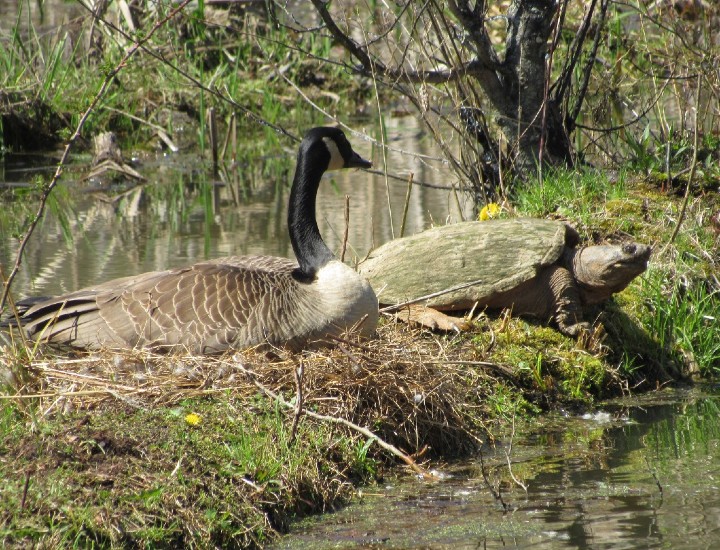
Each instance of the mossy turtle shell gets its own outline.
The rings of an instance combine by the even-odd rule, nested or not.
[[[519,218],[514,219],[459,223],[430,229],[412,236],[393,240],[372,251],[367,259],[360,264],[359,270],[370,282],[381,304],[395,305],[464,285],[462,288],[421,302],[437,309],[464,309],[495,294],[512,289],[536,276],[542,267],[556,263],[567,246],[576,246],[578,239],[577,233],[563,222],[541,219]]]

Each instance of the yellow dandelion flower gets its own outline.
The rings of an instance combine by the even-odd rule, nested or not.
[[[186,423],[192,426],[198,426],[202,421],[202,417],[199,415],[195,413],[190,413],[185,416],[185,419]]]
[[[493,202],[486,205],[482,208],[479,214],[479,220],[484,221],[497,217],[501,210],[501,207],[497,204]]]

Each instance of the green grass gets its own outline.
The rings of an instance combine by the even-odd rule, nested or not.
[[[659,271],[646,280],[646,294],[648,301],[648,311],[643,321],[652,337],[669,353],[679,355],[692,373],[708,376],[720,376],[720,292],[709,288],[705,280],[693,280],[680,281],[668,278],[665,273]]]
[[[619,178],[615,181],[610,181],[607,174],[595,171],[584,171],[556,170],[546,175],[543,182],[524,186],[517,186],[512,197],[513,206],[524,215],[535,217],[561,216],[571,218],[584,226],[592,225],[597,217],[599,208],[609,202],[626,200],[627,196],[626,186],[623,178]]]
[[[171,409],[139,410],[117,405],[91,414],[79,412],[40,422],[38,432],[25,429],[27,418],[10,404],[0,406],[0,540],[5,544],[50,544],[64,547],[176,545],[201,547],[258,544],[272,533],[271,528],[281,529],[291,516],[327,509],[346,500],[351,493],[350,480],[370,479],[376,467],[364,444],[305,419],[300,423],[296,438],[291,440],[289,419],[260,397],[252,406],[221,397],[212,399],[193,399]],[[201,420],[195,426],[185,419],[192,412]],[[351,475],[346,472],[344,464],[353,464]]]

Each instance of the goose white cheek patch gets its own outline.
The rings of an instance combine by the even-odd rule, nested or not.
[[[337,146],[336,142],[333,139],[325,137],[323,141],[329,152],[331,157],[327,170],[337,170],[341,169],[345,167],[345,161]]]

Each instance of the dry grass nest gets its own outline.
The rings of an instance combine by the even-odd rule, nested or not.
[[[309,411],[333,419],[343,419],[372,431],[377,436],[411,454],[435,450],[445,456],[472,452],[489,434],[483,422],[488,412],[484,402],[485,390],[504,374],[491,364],[473,360],[472,346],[457,345],[453,338],[435,335],[405,325],[388,322],[380,325],[378,338],[371,340],[340,339],[332,346],[299,354],[290,354],[279,350],[274,353],[251,350],[214,357],[189,355],[160,355],[144,350],[102,352],[62,355],[48,351],[29,361],[19,362],[18,354],[6,349],[0,360],[0,369],[17,392],[13,398],[21,402],[33,401],[43,416],[61,414],[74,410],[116,406],[120,403],[139,408],[167,407],[185,399],[202,397],[232,399],[250,404],[260,393],[282,402],[290,417]],[[298,399],[302,405],[302,413],[297,410]]]

